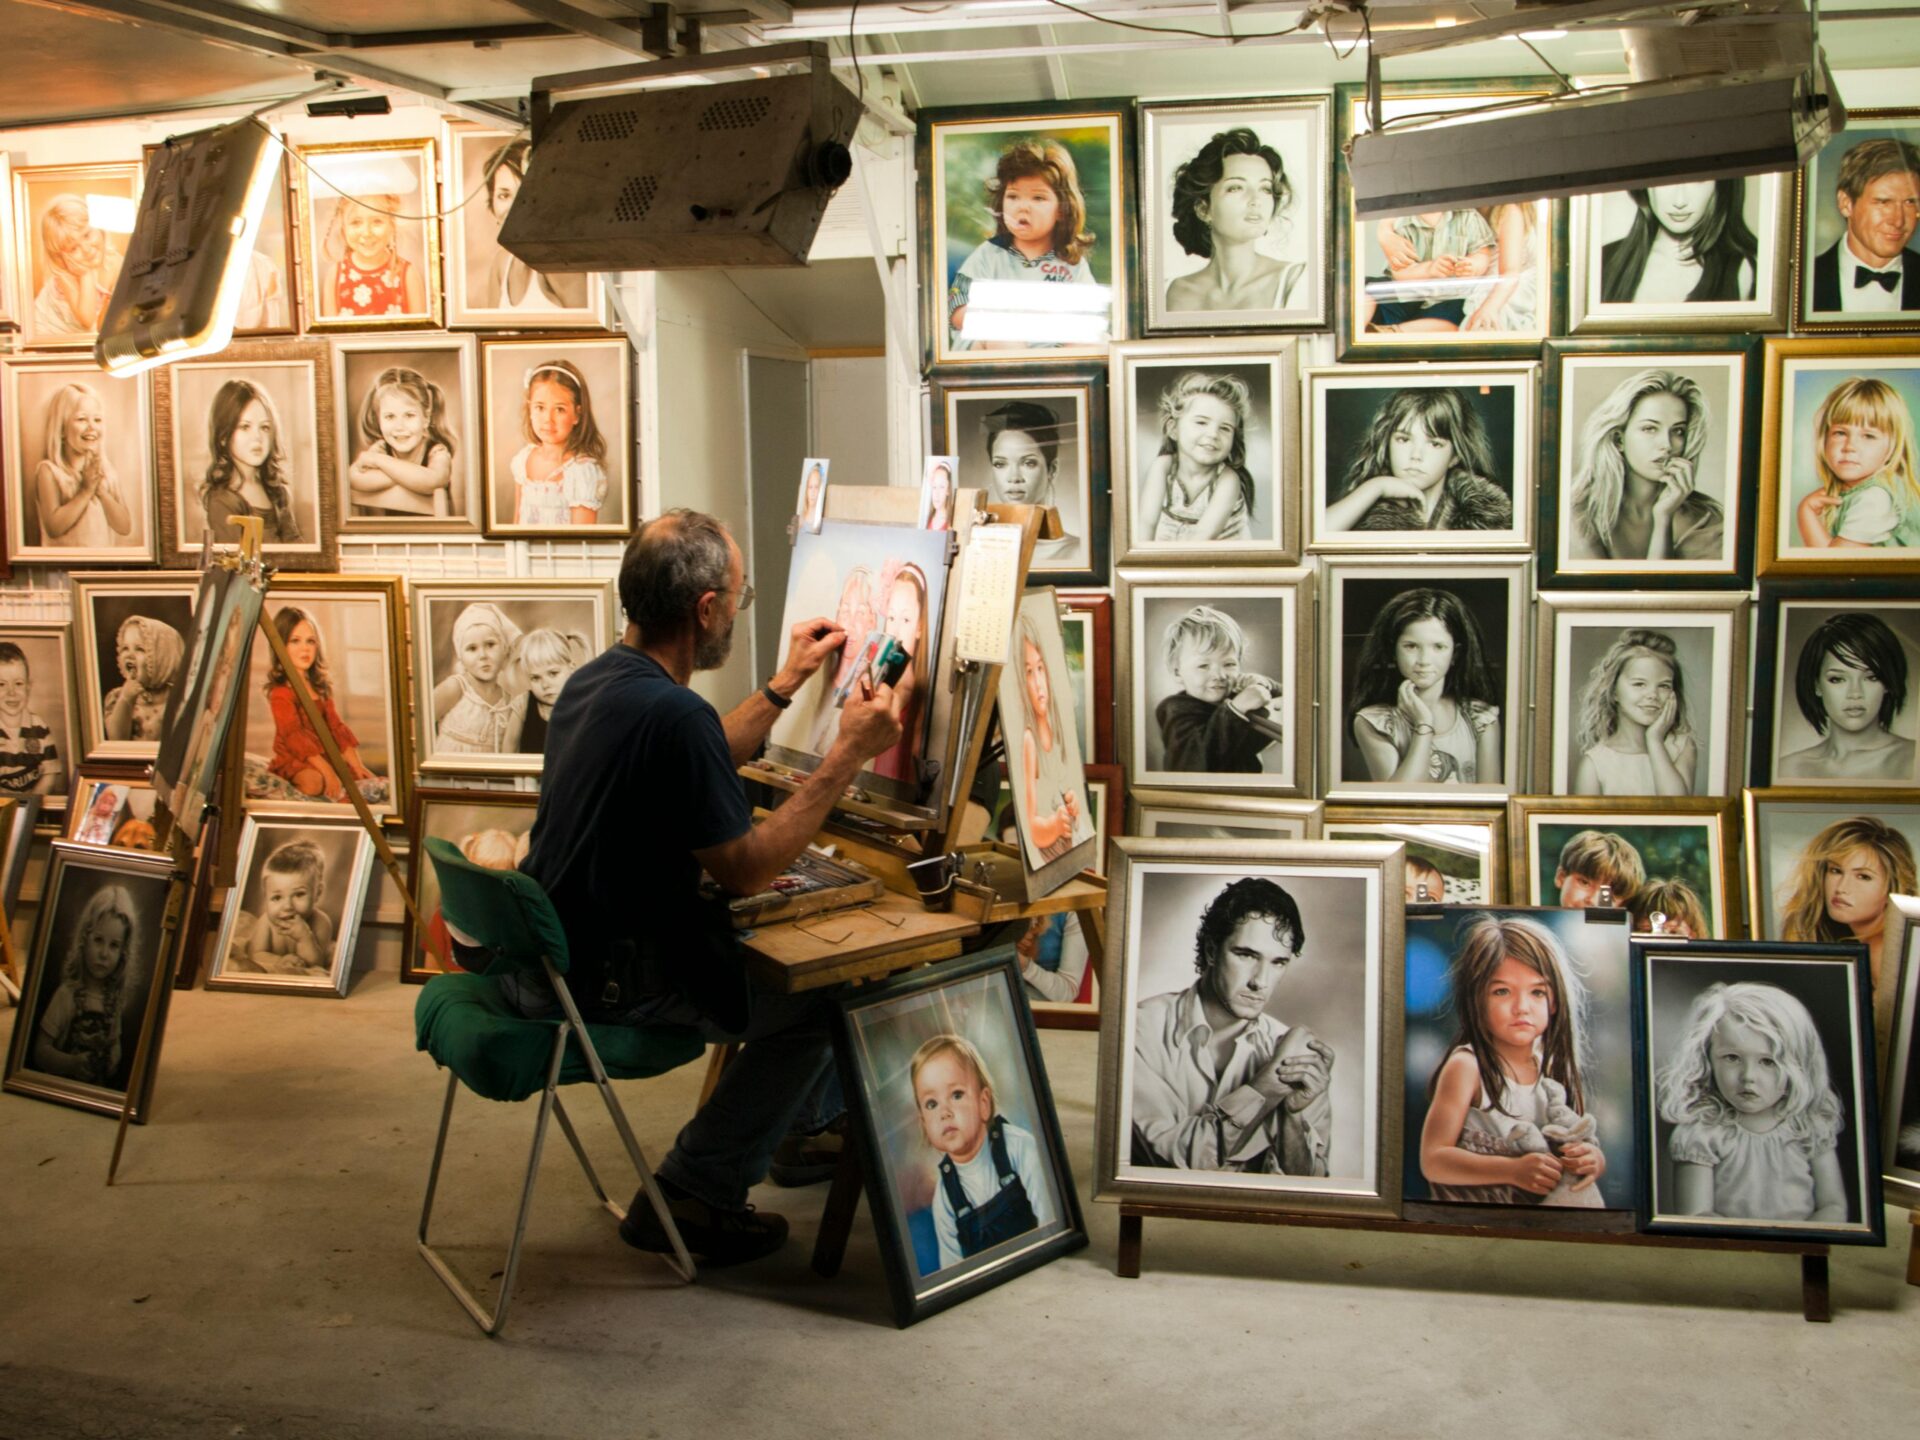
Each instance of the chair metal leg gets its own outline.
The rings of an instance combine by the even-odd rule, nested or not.
[[[556,1094],[554,1105],[555,1117],[559,1123],[600,1203],[620,1220],[625,1218],[626,1210],[609,1197],[564,1107],[563,1099]]]

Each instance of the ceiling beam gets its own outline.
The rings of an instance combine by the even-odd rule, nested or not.
[[[1047,47],[1045,65],[1053,100],[1064,101],[1073,99],[1070,85],[1055,29],[1050,23],[1039,27],[1040,37]]]
[[[614,18],[602,17],[563,0],[508,0],[513,6],[573,33],[624,51],[642,59],[658,59],[658,52],[646,45],[637,30]]]

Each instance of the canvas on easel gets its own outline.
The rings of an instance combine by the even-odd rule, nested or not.
[[[1068,680],[1064,642],[1055,593],[1050,587],[1026,592],[1016,612],[1011,656],[999,675],[998,710],[1029,901],[1053,892],[1093,863],[1098,842],[1089,799]]]

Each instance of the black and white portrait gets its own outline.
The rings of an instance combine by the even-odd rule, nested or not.
[[[342,339],[333,346],[337,422],[336,461],[344,531],[406,530],[479,532],[481,521],[479,482],[483,447],[476,375],[477,346],[471,338],[426,336],[401,340]]]
[[[147,390],[143,379],[110,376],[90,361],[12,361],[4,364],[6,520],[10,560],[71,566],[82,563],[149,563],[153,559],[155,532]]]
[[[1735,772],[1743,719],[1744,631],[1739,598],[1674,597],[1677,605],[1596,607],[1548,596],[1542,610],[1543,677],[1550,675],[1552,708],[1537,731],[1541,752],[1552,756],[1552,794],[1631,796],[1726,795],[1739,786]]]
[[[1126,719],[1129,761],[1137,783],[1182,788],[1302,791],[1311,753],[1301,732],[1303,663],[1300,647],[1307,578],[1301,571],[1223,571],[1205,578],[1191,571],[1156,576],[1135,571],[1125,591],[1131,673]]]
[[[1330,105],[1323,97],[1235,104],[1167,104],[1143,106],[1143,183],[1149,328],[1156,331],[1285,327],[1312,328],[1324,324],[1326,299],[1327,212]]]
[[[1575,197],[1569,218],[1575,250],[1573,329],[1582,330],[1745,329],[1785,328],[1780,247],[1787,191],[1782,176],[1771,174],[1673,183]]]
[[[1400,874],[1389,847],[1239,842],[1231,859],[1213,841],[1121,840],[1126,912],[1117,1005],[1108,1006],[1125,1063],[1103,1065],[1103,1091],[1118,1078],[1121,1090],[1103,1101],[1116,1154],[1100,1158],[1118,1181],[1168,1191],[1206,1188],[1321,1208],[1366,1209],[1396,1179],[1382,1147],[1384,1001],[1398,1016],[1398,948],[1387,934],[1387,899],[1398,927]]]
[[[608,647],[613,638],[611,582],[515,580],[479,585],[469,582],[419,582],[410,587],[419,757],[423,770],[539,774],[551,708],[572,671]]]
[[[1920,249],[1913,242],[1920,219],[1920,118],[1910,111],[1854,111],[1843,134],[1834,135],[1802,173],[1801,244],[1805,270],[1799,293],[1798,321],[1823,328],[1853,329],[1885,325],[1911,326],[1920,316]]]
[[[1714,945],[1702,953],[1636,949],[1636,963],[1643,969],[1643,1131],[1652,1183],[1646,1218],[1653,1228],[1707,1232],[1798,1234],[1878,1242],[1882,1217],[1865,1019],[1870,1013],[1864,963],[1851,956],[1786,953],[1758,945]]]
[[[529,162],[530,145],[526,137],[455,123],[448,130],[449,155],[446,172],[448,267],[448,324],[494,329],[598,326],[599,275],[537,272],[499,245],[498,233],[519,191]]]
[[[1327,565],[1326,594],[1328,684],[1323,688],[1329,786],[1359,795],[1389,793],[1439,795],[1469,786],[1484,794],[1505,793],[1517,784],[1519,671],[1523,663],[1524,562],[1415,568],[1333,560]]]
[[[289,990],[345,995],[373,857],[372,839],[356,820],[282,819],[249,814],[240,839],[236,887],[230,892],[206,985],[210,988]]]
[[[1501,364],[1465,368],[1343,367],[1309,372],[1307,407],[1314,549],[1494,549],[1527,544],[1533,477],[1533,365]]]
[[[1556,567],[1561,576],[1614,574],[1726,575],[1736,571],[1746,357],[1736,353],[1562,354],[1560,358]]]
[[[183,675],[186,642],[191,632],[196,581],[194,576],[128,576],[124,584],[98,576],[75,584],[77,690],[87,759],[152,759],[157,755],[164,720],[174,687]]]
[[[945,449],[956,458],[961,483],[984,490],[989,503],[1052,506],[1058,511],[1063,534],[1055,538],[1036,540],[1031,567],[1036,574],[1051,579],[1089,570],[1093,563],[1091,476],[1093,472],[1088,386],[1027,384],[1018,386],[950,388],[945,393]]]
[[[74,670],[69,628],[65,625],[12,623],[0,627],[0,798],[48,797],[57,807],[64,805],[78,756],[72,681]]]
[[[1892,598],[1868,600],[1854,601],[1780,600],[1775,621],[1771,694],[1773,782],[1781,784],[1856,787],[1910,787],[1916,783],[1920,707],[1913,687],[1920,686],[1920,603]]]

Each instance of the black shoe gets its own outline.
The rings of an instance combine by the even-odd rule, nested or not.
[[[759,1259],[781,1248],[788,1235],[788,1221],[778,1214],[759,1214],[751,1204],[736,1210],[721,1209],[687,1193],[663,1177],[655,1177],[688,1250],[712,1266],[727,1266]],[[632,1247],[653,1253],[671,1253],[673,1246],[643,1186],[635,1195],[618,1233]]]
[[[790,1134],[781,1141],[773,1156],[768,1177],[774,1184],[788,1188],[808,1186],[830,1180],[838,1171],[845,1146],[844,1128],[832,1127],[816,1135]]]

